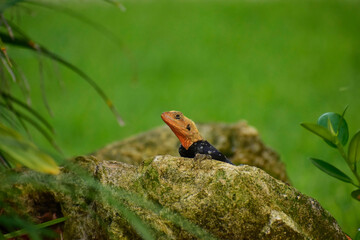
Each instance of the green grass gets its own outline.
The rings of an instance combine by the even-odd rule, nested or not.
[[[311,156],[327,160],[350,174],[340,156],[319,139],[300,127],[302,121],[313,122],[325,111],[335,111],[340,113],[348,103],[349,108],[346,116],[352,136],[360,126],[360,23],[360,4],[354,1],[176,1],[127,1],[125,14],[106,4],[79,4],[69,6],[113,31],[133,54],[137,65],[138,81],[132,81],[131,61],[127,58],[123,51],[92,29],[68,17],[47,10],[37,9],[32,16],[23,16],[20,22],[32,38],[48,47],[81,68],[96,80],[114,102],[126,122],[126,127],[120,128],[103,102],[87,84],[69,70],[59,67],[59,72],[66,88],[62,90],[57,81],[50,62],[46,62],[47,95],[55,116],[51,120],[57,131],[57,140],[68,156],[84,154],[91,152],[109,143],[163,124],[160,117],[161,111],[178,110],[197,122],[234,122],[244,118],[258,129],[264,142],[279,152],[294,186],[304,193],[314,197],[338,220],[344,231],[353,236],[360,223],[360,203],[349,197],[353,187],[329,177],[315,168],[307,158]],[[38,65],[34,54],[11,48],[9,52],[26,73],[32,84],[32,95],[37,109],[46,114],[38,87]],[[39,137],[38,143],[46,148],[50,147]]]

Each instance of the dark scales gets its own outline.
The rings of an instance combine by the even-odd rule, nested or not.
[[[201,154],[210,155],[212,159],[228,163],[233,165],[233,163],[224,155],[214,147],[208,142],[204,140],[200,140],[192,144],[187,150],[181,145],[180,144],[179,151],[180,156],[190,158],[194,158],[196,154]]]

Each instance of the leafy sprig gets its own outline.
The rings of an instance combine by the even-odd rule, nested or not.
[[[319,117],[317,123],[301,123],[301,126],[323,139],[329,146],[338,150],[340,154],[347,164],[354,176],[355,180],[348,176],[344,172],[327,162],[316,158],[310,158],[311,162],[317,167],[329,175],[340,180],[353,185],[358,189],[352,191],[351,196],[360,202],[360,173],[359,169],[360,157],[360,130],[355,133],[350,142],[346,152],[345,147],[349,138],[349,132],[347,123],[344,116],[347,109],[346,107],[342,114],[342,115],[332,112],[325,113]]]

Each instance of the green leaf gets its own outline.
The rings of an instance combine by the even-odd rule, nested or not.
[[[343,117],[342,115],[335,113],[331,112],[327,112],[320,116],[317,123],[321,126],[330,130],[332,129],[337,137],[340,143],[344,146],[345,146],[348,140],[349,136],[348,126],[346,121]],[[336,149],[336,145],[333,141],[325,140],[331,147],[335,147]]]
[[[324,172],[333,177],[345,182],[349,183],[353,183],[352,179],[340,170],[334,166],[322,160],[313,158],[310,158],[310,159],[314,165]]]
[[[0,123],[0,152],[3,154],[7,161],[11,162],[14,165],[23,165],[34,170],[46,173],[55,174],[59,174],[59,169],[57,165],[53,159],[48,155],[39,150],[34,144],[22,138],[22,136],[15,131],[5,126]]]
[[[360,129],[352,138],[349,145],[348,152],[348,158],[351,163],[355,164],[359,162],[360,160]]]
[[[360,240],[360,228],[359,228],[355,237],[354,240]]]
[[[329,129],[331,134],[334,136],[336,135],[337,137],[337,132],[335,132],[335,131],[330,120],[330,118],[327,119],[327,123],[328,129]]]
[[[356,189],[358,190],[353,191],[351,194],[352,197],[357,200],[360,201],[360,189]]]
[[[335,142],[335,138],[334,137],[329,130],[317,124],[309,123],[301,123],[301,126],[324,139],[326,141],[331,142]]]

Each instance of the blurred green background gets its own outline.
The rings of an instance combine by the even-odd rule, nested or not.
[[[104,103],[90,86],[72,72],[43,59],[47,98],[54,114],[53,118],[48,117],[56,129],[56,140],[68,156],[87,154],[113,141],[119,140],[164,124],[160,117],[162,111],[179,110],[196,122],[234,122],[244,119],[257,128],[264,142],[278,152],[285,163],[293,185],[302,192],[315,198],[338,220],[344,231],[353,236],[360,223],[360,204],[350,197],[352,186],[329,177],[313,166],[307,158],[311,156],[326,160],[351,175],[345,163],[335,149],[331,149],[320,139],[300,127],[301,121],[314,122],[324,112],[333,111],[341,113],[345,106],[350,105],[346,116],[352,136],[360,127],[360,3],[356,1],[223,1],[219,0],[209,1],[125,1],[125,13],[107,3],[86,1],[74,3],[67,2],[67,7],[105,26],[121,39],[126,51],[87,25],[61,13],[29,5],[25,8],[14,8],[10,13],[18,24],[35,40],[79,67],[95,79],[113,101],[126,122],[126,127],[120,127]],[[39,70],[38,55],[11,46],[8,51],[31,81],[33,106],[44,115],[49,116],[43,104],[39,84]],[[39,135],[34,137],[43,148],[50,149],[49,144]],[[132,67],[135,63],[137,67],[135,73]],[[58,82],[59,77],[64,84]]]

